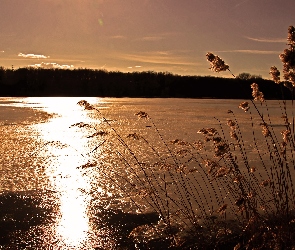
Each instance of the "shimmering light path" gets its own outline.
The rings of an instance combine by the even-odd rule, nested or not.
[[[82,129],[70,128],[74,124],[81,121],[86,122],[90,120],[86,113],[76,103],[82,98],[45,98],[39,99],[29,98],[28,102],[35,103],[39,103],[43,106],[45,111],[56,114],[56,117],[45,124],[39,124],[35,126],[40,132],[41,139],[47,142],[45,154],[49,161],[46,169],[46,173],[50,181],[51,189],[56,191],[59,201],[59,209],[60,217],[57,221],[57,225],[55,225],[55,237],[60,242],[59,244],[76,249],[83,248],[88,241],[90,227],[89,229],[88,206],[91,198],[88,194],[91,187],[86,175],[84,177],[78,167],[87,162],[86,156],[89,151],[87,144],[87,139]]]

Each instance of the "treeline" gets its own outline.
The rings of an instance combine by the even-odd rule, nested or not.
[[[79,69],[70,70],[60,69],[51,69],[31,68],[7,69],[0,67],[0,96],[86,96],[109,97],[160,97],[197,98],[246,99],[251,98],[251,90],[250,85],[254,79],[226,78],[207,76],[184,76],[161,72],[159,73],[151,71],[145,72],[121,73],[123,72],[110,72],[103,70]],[[283,97],[287,99],[291,98],[290,91],[283,87],[283,88],[272,81],[258,78],[254,80],[257,83],[267,99],[281,99]]]

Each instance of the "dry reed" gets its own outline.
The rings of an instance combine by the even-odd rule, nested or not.
[[[82,128],[93,130],[88,138],[98,140],[97,146],[90,152],[95,160],[80,167],[86,174],[89,168],[97,167],[99,174],[110,183],[103,187],[107,192],[115,190],[121,200],[127,201],[130,211],[144,214],[153,211],[159,215],[159,222],[137,227],[132,230],[129,235],[137,245],[147,249],[152,248],[154,242],[165,242],[167,248],[184,249],[295,249],[295,218],[294,214],[295,196],[294,180],[295,168],[295,138],[293,100],[282,102],[281,109],[281,122],[278,126],[272,122],[274,118],[263,94],[256,83],[251,84],[253,100],[239,103],[239,108],[246,112],[250,122],[251,140],[245,140],[245,129],[240,126],[237,116],[232,110],[228,111],[228,121],[222,121],[216,118],[219,128],[203,128],[198,131],[204,138],[193,143],[177,139],[166,142],[153,121],[146,112],[140,111],[136,114],[142,121],[154,129],[154,134],[161,146],[154,146],[145,137],[138,133],[130,133],[125,136],[120,134],[95,106],[83,100],[77,103],[89,111],[99,115],[102,122],[98,125],[75,124]],[[280,81],[280,73],[274,65],[269,72],[275,83],[288,88],[294,95],[295,79],[295,29],[290,25],[287,39],[289,47],[280,56],[284,69],[284,81]],[[229,70],[229,66],[219,57],[209,52],[206,56],[212,70],[216,72]],[[94,154],[99,148],[100,154]]]

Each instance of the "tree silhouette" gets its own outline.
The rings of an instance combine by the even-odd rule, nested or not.
[[[187,98],[219,98],[242,99],[250,98],[250,86],[254,81],[259,84],[267,99],[281,99],[281,93],[279,87],[272,81],[263,79],[259,76],[255,76],[248,73],[242,73],[236,78],[226,78],[207,76],[185,76],[177,75],[167,72],[156,72],[152,71],[125,73],[117,71],[109,72],[105,70],[82,69],[82,68],[73,70],[65,69],[52,69],[32,68],[7,69],[0,66],[0,96],[87,96],[110,97],[160,97],[164,98],[168,97]],[[289,93],[286,90],[285,98],[291,98]]]

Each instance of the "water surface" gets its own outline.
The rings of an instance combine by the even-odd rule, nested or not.
[[[119,239],[127,236],[135,227],[145,223],[143,218],[136,217],[140,214],[149,214],[152,223],[156,223],[159,219],[153,212],[152,207],[137,193],[132,191],[127,195],[126,190],[143,184],[136,178],[149,178],[145,175],[153,174],[156,186],[161,188],[162,172],[144,172],[137,163],[150,164],[158,161],[155,151],[161,154],[167,161],[171,160],[170,153],[167,147],[172,140],[179,139],[191,143],[203,140],[203,136],[197,133],[200,128],[214,127],[220,129],[220,133],[227,133],[226,119],[230,116],[227,111],[232,109],[242,129],[246,149],[250,156],[256,154],[253,142],[253,127],[258,128],[257,139],[263,138],[259,128],[260,121],[257,117],[253,108],[253,119],[238,107],[240,100],[175,99],[115,98],[85,98],[88,102],[94,105],[99,111],[86,111],[76,103],[83,98],[69,98],[58,97],[54,98],[0,98],[1,169],[0,184],[2,210],[0,226],[6,230],[0,238],[0,244],[12,249],[20,247],[49,249],[52,245],[56,249],[115,249],[119,245],[129,244]],[[277,101],[270,101],[267,106],[260,109],[266,114],[270,113],[273,126],[279,132],[284,125],[281,118],[283,110]],[[147,112],[152,119],[140,119],[134,114],[140,111]],[[201,176],[193,179],[185,176],[187,182],[197,186],[201,181]],[[123,140],[137,157],[136,160],[117,139]],[[210,190],[202,186],[199,195],[209,196]],[[134,175],[134,182],[123,183],[123,177],[129,178]],[[146,142],[136,140],[135,133],[144,137]],[[164,181],[173,185],[174,175]],[[123,219],[133,221],[132,225],[124,225]],[[188,168],[193,169],[196,165],[187,162]],[[217,207],[224,201],[215,200]],[[257,156],[249,160],[256,164]],[[220,191],[220,195],[227,199],[227,195]],[[124,226],[115,223],[121,220]],[[140,206],[134,206],[134,200]],[[210,207],[203,208],[209,211]],[[184,157],[179,160],[186,161]]]

